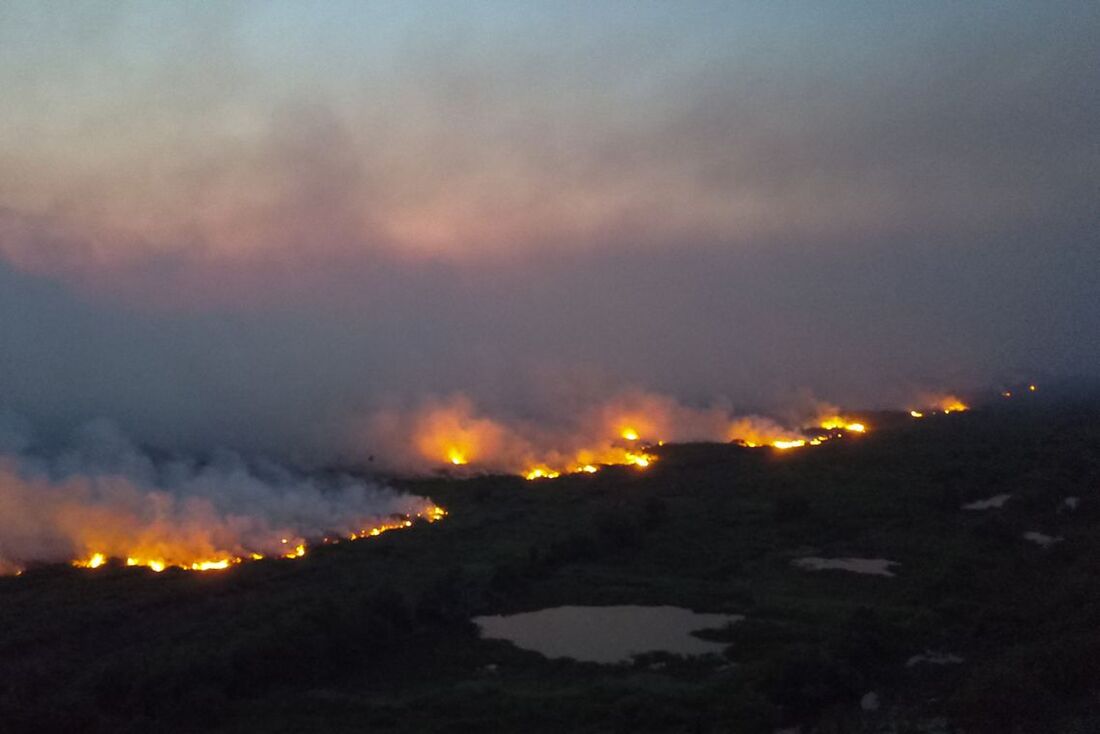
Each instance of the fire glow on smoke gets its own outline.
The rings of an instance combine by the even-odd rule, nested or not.
[[[914,408],[909,411],[910,416],[914,418],[922,418],[928,415],[933,415],[937,413],[948,414],[962,412],[969,410],[969,406],[957,397],[953,395],[946,395],[931,399],[926,401],[926,404],[919,409]]]
[[[65,563],[92,569],[115,563],[161,571],[171,568],[211,572],[261,558],[302,558],[313,545],[375,537],[382,533],[442,519],[446,512],[430,500],[349,476],[310,476],[273,464],[250,463],[228,452],[202,460],[153,458],[130,443],[107,423],[84,426],[69,446],[36,445],[26,430],[12,430],[0,413],[0,573],[18,573],[32,564]]]
[[[737,416],[723,406],[700,408],[686,406],[669,397],[635,390],[573,412],[558,421],[538,421],[490,416],[478,408],[471,399],[461,395],[426,401],[415,409],[383,411],[372,416],[359,438],[395,472],[427,475],[440,469],[459,476],[487,473],[518,474],[530,480],[552,479],[569,474],[594,473],[607,466],[630,466],[642,471],[658,460],[652,449],[667,442],[729,442],[748,447],[784,451],[820,445],[828,441],[865,434],[872,429],[864,419],[842,412],[834,406],[821,404],[788,424],[760,415]],[[964,410],[968,407],[953,395],[926,398],[927,410],[949,413]],[[914,418],[924,414],[914,410]]]
[[[220,571],[250,560],[303,558],[314,545],[358,540],[443,519],[447,513],[432,501],[345,477],[334,487],[270,466],[258,472],[231,454],[201,465],[180,461],[155,463],[112,429],[99,424],[83,430],[76,447],[48,461],[26,447],[27,441],[14,441],[0,414],[0,573],[20,573],[30,563],[66,562],[92,570],[116,563],[162,571],[173,568],[196,571]],[[868,433],[867,421],[823,404],[793,429],[763,415],[735,416],[723,408],[689,408],[665,396],[636,392],[623,395],[583,412],[573,424],[553,430],[534,423],[493,419],[478,412],[470,400],[461,396],[426,404],[416,411],[375,415],[370,426],[377,452],[397,458],[393,467],[418,474],[446,467],[462,475],[489,472],[517,473],[529,480],[550,480],[566,474],[593,474],[608,466],[627,466],[644,471],[658,459],[651,449],[668,441],[721,441],[761,450],[790,451]],[[969,407],[955,396],[927,398],[910,413],[914,418],[965,411]]]
[[[134,550],[135,555],[125,555],[125,565],[145,567],[159,573],[170,567],[193,571],[222,570],[249,560],[261,560],[268,556],[252,550],[245,555],[226,555],[190,560],[186,549],[172,549],[170,543],[158,542],[152,552],[143,552],[139,549]],[[352,541],[379,536],[385,532],[413,527],[415,518],[431,523],[441,520],[446,516],[446,511],[434,504],[428,511],[380,522],[370,527],[351,532],[341,538],[324,537],[321,544],[339,543],[341,539]],[[271,556],[291,560],[305,557],[310,547],[308,540],[297,538],[293,542],[288,538],[281,538],[279,542],[283,547]],[[107,564],[111,556],[104,552],[94,551],[89,556],[71,562],[74,567],[95,569]]]

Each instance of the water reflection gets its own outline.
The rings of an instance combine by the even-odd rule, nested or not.
[[[654,651],[663,651],[685,655],[697,655],[722,652],[725,644],[701,639],[689,633],[695,631],[722,627],[743,619],[741,615],[701,614],[673,606],[654,607],[625,605],[601,607],[565,606],[506,616],[484,616],[473,618],[485,638],[509,640],[520,648],[536,651],[550,658],[568,657],[583,661],[610,663],[628,661],[633,654]]]

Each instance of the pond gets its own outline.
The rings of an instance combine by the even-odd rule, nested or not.
[[[549,658],[569,657],[581,661],[612,663],[629,661],[632,655],[654,651],[661,651],[684,655],[698,655],[722,652],[727,644],[700,639],[690,633],[697,631],[724,627],[743,619],[742,615],[702,614],[671,606],[565,606],[506,616],[483,616],[473,618],[484,638],[507,640],[521,648],[538,652]]]
[[[800,568],[813,571],[830,570],[841,570],[856,573],[891,577],[896,576],[890,567],[901,565],[897,562],[884,559],[846,558],[830,558],[808,557],[794,560],[792,564]]]

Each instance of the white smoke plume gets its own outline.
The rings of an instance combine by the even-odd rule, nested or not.
[[[250,463],[227,451],[202,462],[175,458],[160,460],[142,451],[107,422],[84,425],[63,450],[36,444],[26,422],[8,414],[0,414],[0,573],[14,573],[33,563],[78,561],[99,554],[104,558],[130,559],[132,563],[157,568],[219,563],[258,556],[293,554],[295,548],[329,533],[345,537],[394,524],[394,516],[430,516],[434,506],[429,500],[348,477],[326,480],[307,477],[272,463]]]

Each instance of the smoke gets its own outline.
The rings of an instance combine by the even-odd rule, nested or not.
[[[520,2],[508,11],[478,3],[396,13],[366,2],[319,14],[297,5],[0,5],[0,173],[0,403],[30,418],[51,440],[96,416],[107,416],[145,445],[200,454],[222,445],[296,464],[373,454],[402,466],[421,467],[444,433],[504,468],[568,457],[612,440],[597,409],[632,384],[699,413],[687,417],[670,405],[650,406],[645,415],[675,417],[642,433],[759,441],[797,425],[807,412],[785,413],[790,397],[807,393],[861,408],[918,407],[921,390],[967,390],[1003,381],[1096,375],[1100,367],[1097,190],[1100,155],[1095,52],[1100,5],[1017,3],[839,7],[686,3],[670,14],[664,4],[587,4],[584,10]],[[773,424],[743,416],[780,411]]]
[[[408,407],[389,407],[365,415],[349,433],[353,439],[346,452],[361,460],[365,455],[389,471],[420,474],[437,470],[518,473],[532,477],[551,476],[565,472],[596,471],[601,464],[649,465],[646,447],[660,442],[729,441],[761,446],[804,439],[803,428],[819,426],[827,417],[837,415],[837,408],[822,403],[802,408],[789,427],[772,418],[756,415],[736,415],[726,401],[692,407],[668,395],[631,388],[584,401],[579,394],[552,410],[539,410],[539,418],[488,412],[465,393],[423,399]]]
[[[295,548],[328,534],[345,537],[394,523],[394,516],[430,516],[433,506],[429,500],[347,477],[323,480],[311,478],[270,462],[247,462],[235,453],[222,452],[205,461],[177,458],[158,459],[140,450],[108,422],[92,422],[78,429],[66,446],[57,449],[36,443],[27,422],[13,415],[0,413],[0,573],[11,573],[37,562],[69,562],[99,554],[157,568],[219,563],[258,556],[293,554]]]

